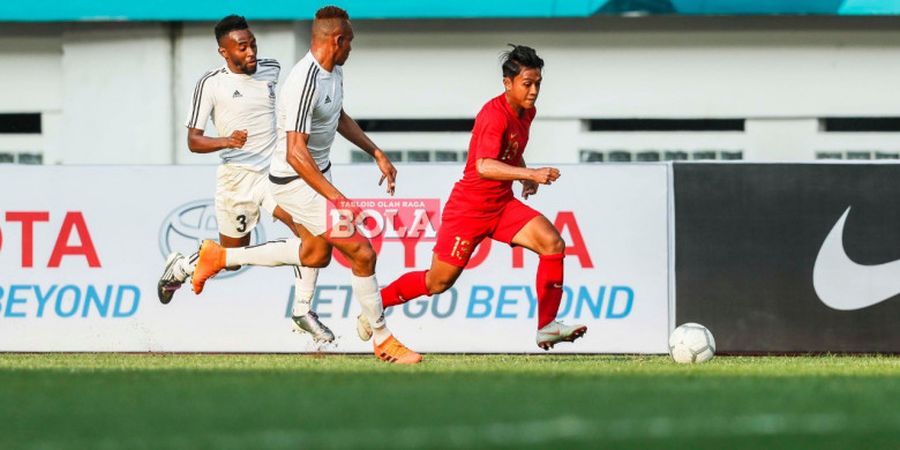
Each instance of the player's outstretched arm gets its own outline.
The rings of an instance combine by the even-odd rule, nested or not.
[[[287,132],[287,144],[288,148],[286,158],[288,163],[307,184],[320,194],[330,201],[335,203],[346,199],[342,193],[321,173],[318,166],[309,152],[307,145],[309,134],[291,131]]]
[[[373,157],[382,173],[382,177],[378,184],[380,185],[387,179],[387,191],[390,195],[394,195],[397,170],[385,153],[378,148],[365,133],[354,119],[353,119],[342,109],[338,124],[337,131],[352,143]]]
[[[242,148],[246,142],[247,138],[247,130],[237,130],[227,137],[214,137],[204,136],[204,129],[192,128],[188,128],[188,146],[191,152],[196,153],[209,153],[228,148]]]
[[[492,158],[479,158],[476,162],[476,169],[481,178],[499,181],[529,181],[540,184],[550,185],[559,178],[560,174],[558,169],[551,167],[532,168],[513,166]]]

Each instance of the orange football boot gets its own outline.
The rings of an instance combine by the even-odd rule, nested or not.
[[[215,275],[220,271],[225,268],[226,254],[225,249],[215,242],[210,240],[204,240],[201,245],[195,268],[192,277],[192,283],[193,291],[197,294],[201,293],[207,280]]]
[[[379,345],[374,345],[374,352],[376,357],[386,362],[398,364],[418,364],[422,359],[422,355],[416,352],[411,350],[398,341],[392,334],[383,342]]]

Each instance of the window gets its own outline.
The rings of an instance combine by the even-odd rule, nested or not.
[[[434,162],[456,162],[462,160],[460,152],[443,150],[436,150]]]
[[[855,150],[851,151],[819,151],[815,153],[815,158],[819,160],[839,160],[843,159],[852,160],[869,160],[873,159],[882,160],[900,159],[900,151],[878,151]]]
[[[368,163],[373,161],[373,158],[367,153],[360,150],[351,150],[351,163]]]
[[[739,150],[695,150],[691,151],[683,150],[643,150],[634,152],[626,150],[611,150],[607,151],[595,150],[581,150],[579,161],[584,162],[629,162],[633,161],[641,162],[697,160],[743,160],[743,151]]]
[[[660,153],[656,151],[645,151],[641,152],[636,152],[636,161],[649,162],[660,161]]]
[[[872,159],[872,152],[868,151],[849,151],[845,154],[848,160],[867,160]]]
[[[670,132],[685,131],[702,132],[745,131],[744,119],[589,119],[588,124],[589,131],[598,132],[645,132],[649,131],[660,132]]]
[[[689,156],[688,152],[682,151],[666,151],[664,154],[664,161],[674,161],[687,160]]]
[[[0,115],[0,134],[42,134],[41,121],[41,113],[4,113]]]
[[[474,124],[474,119],[362,119],[356,121],[364,131],[369,132],[471,132]]]
[[[611,151],[607,153],[608,161],[611,162],[630,162],[632,159],[632,153],[627,151],[615,150],[617,151]]]
[[[406,162],[431,162],[431,151],[415,150],[410,150],[406,152]]]
[[[815,153],[816,159],[825,160],[830,160],[843,159],[844,157],[842,152],[828,151],[820,151]]]
[[[39,153],[18,153],[18,163],[20,164],[39,165],[43,164],[43,155]]]
[[[363,151],[358,149],[351,150],[351,163],[369,163],[375,160],[367,153]],[[389,151],[384,151],[385,155],[393,162],[403,162],[403,152],[397,151]]]
[[[390,158],[392,162],[407,162],[414,163],[437,162],[456,162],[465,161],[468,151],[442,150],[385,150],[385,154]],[[371,156],[359,149],[355,149],[351,151],[351,163],[368,163],[374,161]]]
[[[42,130],[42,118],[40,113],[0,113],[0,136],[2,136],[4,148],[0,148],[0,164],[14,163],[39,165],[43,163],[43,156],[40,150],[40,141]]]
[[[879,117],[877,118],[825,118],[820,121],[822,129],[826,132],[900,132],[900,117]]]
[[[585,150],[580,150],[580,162],[604,162],[604,156],[603,152],[599,151]]]

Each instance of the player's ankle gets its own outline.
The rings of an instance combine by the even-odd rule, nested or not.
[[[373,337],[375,345],[380,345],[389,338],[392,334],[389,329],[385,326],[379,328],[373,328]]]

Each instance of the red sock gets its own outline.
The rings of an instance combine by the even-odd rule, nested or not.
[[[536,279],[536,283],[538,303],[538,329],[542,328],[551,322],[556,319],[563,292],[564,258],[565,254],[555,254],[553,255],[541,255],[537,271]]]
[[[408,272],[381,290],[382,302],[384,308],[399,305],[424,295],[429,295],[425,280],[426,271]]]

